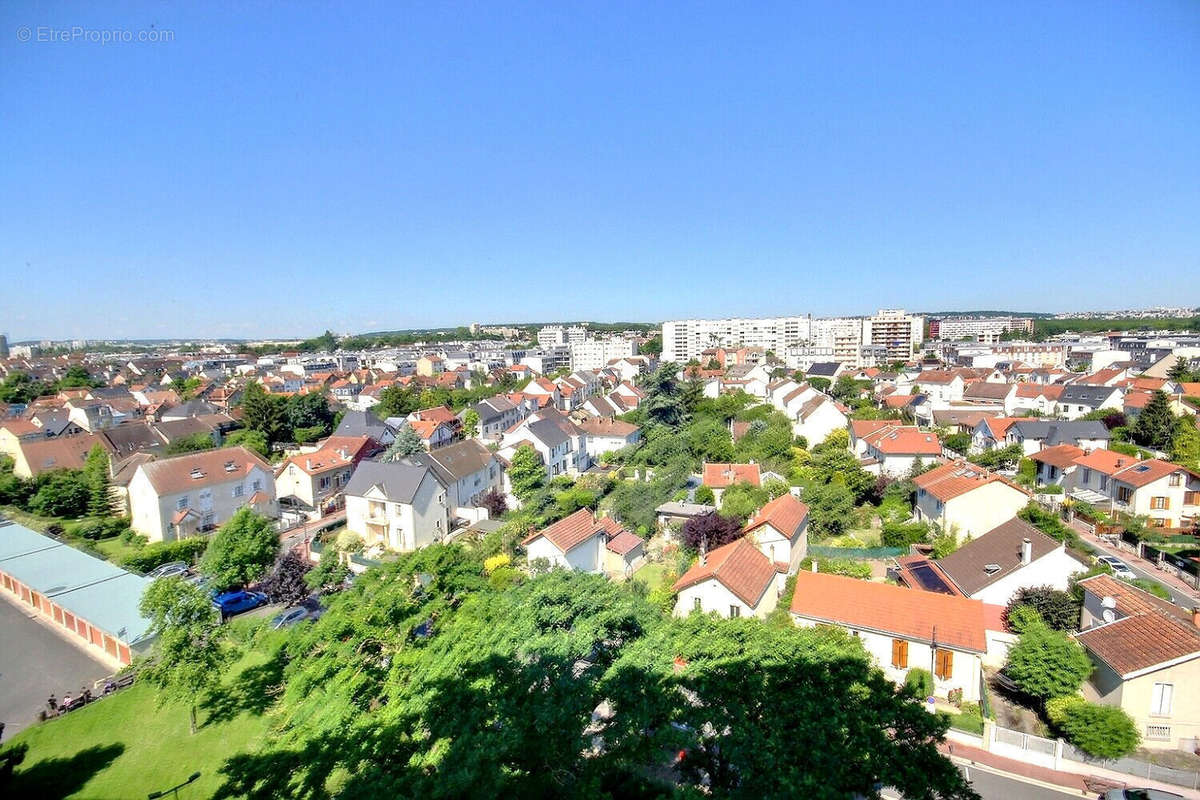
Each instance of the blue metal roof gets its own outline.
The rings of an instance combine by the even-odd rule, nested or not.
[[[138,607],[143,593],[152,581],[17,524],[0,520],[0,570],[33,590],[46,596],[67,610],[126,643],[133,643],[145,635],[149,621],[141,616]]]

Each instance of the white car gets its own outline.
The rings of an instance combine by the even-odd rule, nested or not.
[[[1110,567],[1114,575],[1120,578],[1128,580],[1137,580],[1137,575],[1121,560],[1111,556],[1104,555],[1097,557],[1097,562],[1104,564]]]

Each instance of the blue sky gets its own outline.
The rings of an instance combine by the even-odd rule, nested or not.
[[[1194,1],[1088,2],[400,4],[278,3],[5,3],[0,11],[0,278],[0,328],[13,338],[300,335],[483,322],[568,318],[655,320],[685,316],[865,313],[879,307],[1052,310],[1200,303],[1200,8]],[[72,28],[171,31],[170,43],[37,41]]]

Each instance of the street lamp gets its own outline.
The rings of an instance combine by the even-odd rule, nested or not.
[[[201,772],[197,771],[191,775],[183,782],[173,787],[160,791],[148,793],[147,800],[156,800],[169,794],[174,798],[178,798],[179,789],[183,788],[198,780],[201,776]]]

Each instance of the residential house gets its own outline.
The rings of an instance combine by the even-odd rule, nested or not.
[[[1023,589],[1046,586],[1066,592],[1071,577],[1085,570],[1085,566],[1067,553],[1064,544],[1046,535],[1022,519],[1014,517],[981,536],[966,543],[944,558],[931,560],[919,555],[900,559],[899,581],[909,587],[958,595],[1005,607]]]
[[[946,408],[953,404],[960,403],[963,399],[965,388],[964,378],[957,371],[941,370],[927,370],[919,373],[913,380],[909,393],[916,393],[919,386],[919,392],[927,396],[933,408]],[[898,385],[898,389],[910,388]]]
[[[687,520],[706,515],[716,511],[716,506],[704,504],[672,501],[662,504],[656,508],[656,528],[670,537],[684,525]]]
[[[702,467],[702,485],[707,487],[713,491],[716,504],[719,508],[721,497],[725,490],[736,483],[748,483],[753,486],[761,486],[762,481],[759,465],[753,463],[745,464],[723,463],[711,463],[705,462]]]
[[[932,460],[938,460],[942,454],[942,446],[937,433],[922,431],[914,426],[904,426],[888,425],[862,437],[866,447],[867,469],[889,477],[898,478],[908,475],[918,461],[927,464]]]
[[[1017,415],[1033,413],[1048,417],[1056,415],[1058,402],[1064,388],[1062,384],[1050,384],[1031,381],[1018,384],[1015,396],[1013,413]]]
[[[564,568],[597,574],[603,571],[607,562],[608,529],[597,521],[590,509],[580,509],[567,517],[525,538],[522,543],[526,550],[527,559],[530,564],[543,559],[552,567]]]
[[[491,491],[503,492],[504,478],[501,463],[491,451],[476,439],[467,439],[424,453],[420,453],[411,457],[413,461],[427,466],[435,472],[446,489],[447,502],[451,515],[469,516],[473,522],[479,515],[476,511],[481,497]]]
[[[1200,634],[1195,611],[1179,607],[1108,575],[1098,575],[1078,582],[1084,593],[1080,633],[1075,637],[1092,659],[1096,667],[1083,688],[1084,696],[1091,701],[1123,709],[1134,721],[1144,747],[1165,750],[1191,749],[1200,734]]]
[[[1194,526],[1200,518],[1200,473],[1172,463],[1156,459],[1140,459],[1106,449],[1088,452],[1074,460],[1076,467],[1063,486],[1071,496],[1086,502],[1107,504],[1109,511],[1120,511],[1137,516],[1146,516],[1150,527],[1186,528]]]
[[[552,408],[546,408],[533,414],[505,433],[498,454],[508,461],[519,446],[529,444],[541,455],[547,471],[547,481],[561,475],[577,475],[587,470],[592,463],[586,447],[586,434],[566,416]]]
[[[1014,412],[1017,406],[1017,384],[1000,383],[984,381],[977,381],[964,388],[962,399],[962,403],[978,406],[986,406],[993,407],[1006,414],[1010,414]]]
[[[1002,607],[988,606],[978,600],[828,574],[804,571],[797,573],[790,610],[794,623],[803,627],[834,625],[854,634],[888,678],[902,686],[910,669],[921,667],[933,674],[934,694],[945,698],[951,690],[961,690],[963,701],[978,702],[984,661],[989,651],[989,630],[1002,631]]]
[[[610,517],[604,516],[597,521],[605,530],[606,535],[604,571],[609,574],[630,577],[645,561],[645,540],[626,529]]]
[[[252,451],[241,446],[191,453],[140,464],[129,482],[128,491],[132,530],[152,541],[173,541],[209,531],[225,523],[240,509],[247,506],[264,515],[274,517],[277,512],[274,480],[270,466]]]
[[[102,434],[80,433],[75,435],[38,439],[20,439],[10,443],[12,449],[6,452],[14,461],[13,472],[18,478],[31,479],[43,473],[59,469],[81,469],[84,465],[88,454],[94,446],[99,445],[107,451],[111,448]]]
[[[619,451],[640,441],[641,437],[641,430],[639,426],[610,417],[587,417],[574,424],[584,435],[584,447],[591,460],[597,460],[601,454]]]
[[[479,438],[498,441],[503,437],[504,431],[521,421],[526,415],[523,405],[517,405],[503,395],[498,395],[485,399],[471,407],[476,413],[480,420],[477,432]]]
[[[892,420],[860,420],[852,419],[848,421],[849,439],[849,448],[853,454],[861,459],[867,457],[867,436],[883,429],[895,426],[896,422]]]
[[[356,437],[367,436],[384,447],[394,444],[396,431],[394,427],[384,422],[370,409],[364,410],[347,410],[333,435],[341,437]]]
[[[914,481],[917,487],[916,502],[914,511],[916,519],[936,525],[941,531],[954,534],[956,541],[979,537],[1015,516],[1030,500],[1028,492],[1008,479],[972,463],[959,459],[939,466],[916,477]]]
[[[808,507],[789,492],[769,501],[745,524],[744,531],[746,536],[773,564],[782,565],[786,574],[794,574],[807,553],[808,545]]]
[[[410,552],[443,540],[449,531],[449,513],[447,489],[432,468],[424,464],[403,461],[391,462],[363,461],[358,465],[344,489],[347,529],[361,536],[370,551]]]
[[[1063,486],[1068,483],[1068,477],[1077,467],[1076,460],[1085,454],[1084,450],[1071,444],[1061,444],[1041,449],[1028,457],[1037,464],[1037,484],[1042,485],[1052,485]]]
[[[351,444],[341,441],[326,445],[314,451],[289,457],[280,466],[275,475],[276,496],[281,505],[299,506],[303,509],[320,510],[340,503],[342,490],[349,481],[356,465],[373,446],[371,438],[363,436],[352,440],[358,444]]]
[[[998,416],[981,419],[973,428],[971,432],[972,436],[969,452],[976,453],[1002,448],[1008,444],[1006,438],[1009,428],[1015,423],[1025,421],[1037,421],[1032,418]]]
[[[1077,383],[1065,384],[1057,402],[1057,413],[1068,420],[1075,420],[1088,413],[1104,408],[1122,408],[1124,391],[1120,388],[1112,386],[1100,386]]]
[[[1024,420],[1016,422],[1009,426],[1005,433],[1004,445],[1021,444],[1024,456],[1030,456],[1043,448],[1063,444],[1070,444],[1086,450],[1106,448],[1111,436],[1103,422],[1099,421]]]
[[[708,613],[714,612],[723,617],[734,618],[745,616],[764,617],[776,608],[786,582],[786,571],[763,554],[750,537],[743,537],[706,553],[702,551],[698,560],[672,587],[677,596],[674,614],[681,617],[693,612]]]

